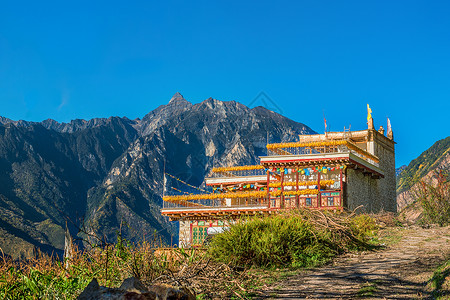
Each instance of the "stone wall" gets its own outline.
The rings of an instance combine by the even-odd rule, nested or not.
[[[380,159],[379,166],[384,172],[384,178],[379,179],[378,182],[381,197],[380,208],[386,211],[396,212],[397,208],[396,199],[396,186],[395,163],[395,143],[383,135],[376,131],[373,131],[374,149],[374,154]]]
[[[346,172],[346,207],[351,210],[363,204],[361,211],[366,212],[371,212],[376,213],[382,211],[390,211],[395,212],[397,208],[396,201],[396,188],[395,165],[395,153],[394,142],[375,130],[368,130],[368,143],[367,147],[368,151],[379,158],[379,168],[384,172],[384,178],[374,179],[370,174],[366,174],[360,169],[354,169],[348,168]]]
[[[190,247],[190,226],[191,222],[189,221],[179,221],[179,245],[177,245],[181,248],[186,248]]]
[[[358,212],[377,212],[381,210],[383,201],[381,201],[382,198],[379,187],[379,179],[372,178],[370,174],[364,174],[361,169],[356,170],[349,168],[346,171],[347,174],[346,179],[346,206],[349,210],[353,210],[359,206],[363,206]]]

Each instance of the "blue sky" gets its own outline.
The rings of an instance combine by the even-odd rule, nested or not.
[[[167,103],[174,92],[181,92],[190,102],[197,103],[209,97],[221,100],[235,100],[248,105],[263,91],[270,97],[279,112],[318,131],[323,131],[323,112],[327,118],[329,130],[341,130],[351,124],[353,130],[366,128],[366,102],[371,106],[376,127],[386,124],[386,116],[391,119],[397,144],[397,165],[407,164],[436,141],[450,135],[448,116],[450,107],[450,1],[320,1],[158,1],[2,1],[0,11],[0,115],[13,119],[40,121],[49,118],[67,122],[72,119],[115,116],[142,117],[157,106]]]

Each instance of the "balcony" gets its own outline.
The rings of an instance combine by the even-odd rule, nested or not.
[[[379,167],[379,159],[374,155],[359,147],[355,144],[346,140],[328,140],[330,141],[310,142],[300,142],[288,143],[268,144],[267,147],[269,153],[268,157],[281,156],[288,158],[291,157],[303,156],[306,158],[311,157],[309,158],[319,157],[325,154],[331,154],[350,153],[360,158],[374,166]]]

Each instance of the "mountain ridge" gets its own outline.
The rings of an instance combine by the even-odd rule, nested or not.
[[[143,240],[143,232],[149,237],[156,230],[166,242],[176,238],[176,225],[169,222],[160,215],[164,164],[167,172],[195,186],[199,186],[213,165],[222,166],[233,164],[253,164],[258,162],[258,156],[265,154],[267,137],[272,142],[290,141],[298,139],[298,135],[315,133],[311,128],[261,107],[251,108],[234,101],[222,101],[210,98],[196,104],[189,103],[181,94],[176,93],[167,104],[160,106],[140,119],[133,120],[117,117],[73,120],[69,123],[59,123],[51,119],[40,122],[16,121],[1,117],[0,125],[0,229],[4,234],[0,239],[0,246],[5,252],[14,257],[30,256],[36,246],[51,251],[61,251],[65,223],[69,217],[76,226],[68,226],[72,234],[88,240],[86,233],[78,233],[77,226],[87,226],[89,234],[105,237],[110,241],[114,241],[120,227],[124,237],[134,241]],[[179,182],[170,178],[168,184],[180,189]]]

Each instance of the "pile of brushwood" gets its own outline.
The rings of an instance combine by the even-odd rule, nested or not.
[[[188,288],[202,299],[231,297],[244,299],[257,287],[262,285],[271,275],[270,269],[281,268],[318,266],[329,260],[335,255],[349,251],[365,250],[373,248],[377,227],[374,220],[367,215],[337,214],[311,210],[301,210],[278,214],[270,217],[242,219],[231,226],[230,230],[214,237],[206,247],[194,249],[172,249],[157,248],[154,244],[145,242],[138,245],[133,245],[121,239],[117,243],[92,248],[88,250],[75,250],[72,259],[67,263],[43,254],[38,254],[36,258],[28,261],[13,261],[4,257],[0,259],[0,299],[34,298],[50,298],[73,299],[80,293],[93,278],[97,278],[101,286],[116,287],[126,278],[134,276],[146,285],[163,283]]]

